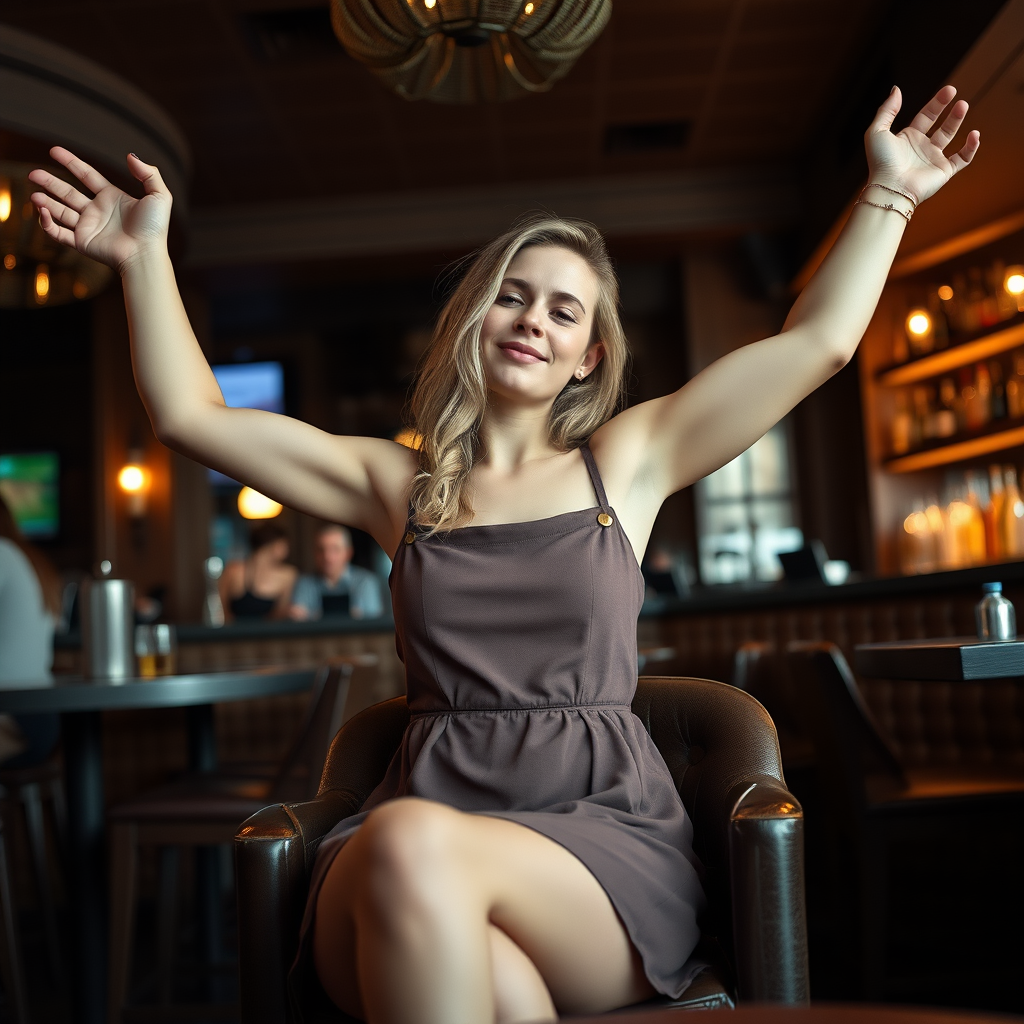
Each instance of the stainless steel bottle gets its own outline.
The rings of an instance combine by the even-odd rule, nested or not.
[[[134,622],[134,585],[128,580],[103,578],[88,581],[83,589],[82,613],[83,668],[85,675],[95,679],[114,680],[135,677]]]
[[[204,561],[204,575],[206,592],[202,615],[203,624],[212,627],[219,628],[225,624],[225,615],[219,592],[218,582],[223,572],[224,566],[223,560],[217,556],[211,556]]]
[[[978,639],[993,641],[1004,641],[1016,639],[1016,627],[1015,610],[1013,604],[1002,595],[1002,585],[1000,581],[982,584],[984,596],[975,609]]]

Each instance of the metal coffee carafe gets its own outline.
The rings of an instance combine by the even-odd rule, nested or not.
[[[87,581],[83,589],[81,610],[82,632],[83,670],[87,677],[106,680],[126,679],[135,676],[134,623],[134,587],[132,581],[110,578],[104,574],[103,578]],[[105,561],[101,566],[101,571],[110,572],[110,563]]]

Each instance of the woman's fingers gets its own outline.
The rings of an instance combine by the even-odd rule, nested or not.
[[[75,237],[73,231],[56,223],[47,207],[41,207],[40,212],[40,225],[45,234],[62,244],[71,248],[75,248]]]
[[[881,132],[888,132],[891,128],[894,120],[902,105],[902,96],[898,87],[894,86],[886,100],[879,107],[874,120],[868,128],[868,135]]]
[[[90,165],[76,156],[70,151],[62,147],[53,147],[50,151],[51,157],[66,168],[94,194],[111,184],[110,182]]]
[[[939,149],[944,149],[956,134],[963,122],[969,109],[967,102],[960,99],[952,108],[940,127],[931,135],[931,140]]]
[[[948,158],[955,174],[968,165],[974,157],[980,147],[980,132],[976,130],[972,130],[968,135],[963,146],[959,151]]]
[[[71,185],[43,169],[37,169],[30,172],[28,176],[31,181],[43,188],[52,196],[56,197],[65,205],[80,213],[90,200]]]
[[[146,163],[133,153],[128,156],[128,166],[134,177],[142,183],[147,195],[156,193],[170,195],[157,167]]]
[[[909,127],[926,134],[930,131],[941,113],[956,95],[956,89],[950,85],[946,85],[937,92],[912,121]]]
[[[44,211],[50,219],[58,224],[73,230],[79,221],[79,213],[45,193],[32,193],[30,198],[34,205],[39,209],[41,222]]]

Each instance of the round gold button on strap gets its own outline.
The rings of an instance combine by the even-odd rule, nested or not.
[[[597,522],[603,527],[608,527],[612,525],[614,521],[612,517],[606,513],[600,513],[597,518]]]
[[[407,532],[404,538],[404,542],[408,545],[413,544],[416,538],[415,534],[412,532]]]

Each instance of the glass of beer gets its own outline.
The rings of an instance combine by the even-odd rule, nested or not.
[[[166,676],[175,674],[176,668],[177,642],[176,631],[172,624],[160,623],[151,627],[153,632],[155,652],[155,675]]]
[[[135,650],[138,675],[144,678],[151,678],[157,676],[157,649],[153,626],[143,624],[135,626]]]

